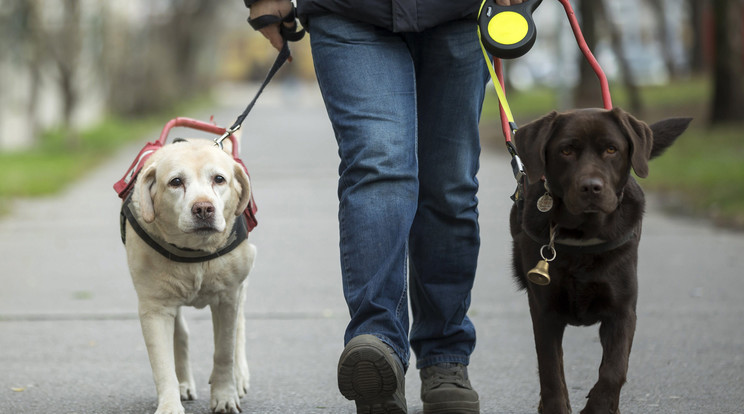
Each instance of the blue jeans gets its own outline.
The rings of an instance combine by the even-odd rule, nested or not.
[[[467,364],[475,345],[475,329],[467,316],[480,245],[476,191],[480,149],[478,125],[488,74],[480,48],[474,21],[456,21],[419,33],[393,33],[377,27],[333,15],[310,16],[308,25],[317,78],[336,137],[340,159],[338,187],[341,261],[344,293],[351,317],[345,336],[345,342],[358,335],[371,333],[393,347],[407,369],[411,348],[416,353],[418,369],[445,361]],[[413,323],[409,334],[407,276],[410,281],[410,295]]]

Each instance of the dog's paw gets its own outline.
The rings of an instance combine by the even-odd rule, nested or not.
[[[236,414],[242,412],[238,395],[235,388],[231,387],[224,387],[220,389],[213,387],[210,406],[213,413],[231,413]]]
[[[180,399],[183,401],[193,400],[197,399],[197,396],[195,383],[193,379],[188,381],[184,381],[179,384],[180,395]]]
[[[155,414],[185,414],[185,410],[180,401],[174,401],[176,402],[170,401],[172,402],[163,402],[159,404]]]
[[[249,372],[247,365],[241,367],[236,364],[235,369],[235,382],[239,398],[241,398],[245,396],[249,388],[249,381],[250,377]]]

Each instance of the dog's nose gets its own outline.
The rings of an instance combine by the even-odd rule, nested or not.
[[[192,207],[192,214],[196,217],[203,220],[207,219],[211,219],[214,215],[215,209],[212,203],[208,202],[196,202]]]
[[[604,184],[602,180],[598,178],[586,178],[580,182],[580,190],[582,193],[586,193],[599,194],[603,189]]]

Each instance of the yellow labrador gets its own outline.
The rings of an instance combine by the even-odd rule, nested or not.
[[[157,414],[185,413],[180,400],[196,399],[196,390],[188,355],[188,330],[180,308],[187,305],[202,308],[209,305],[212,313],[215,346],[213,370],[211,376],[211,408],[214,412],[235,413],[240,411],[239,401],[249,387],[249,374],[245,351],[245,325],[243,309],[248,274],[252,267],[256,251],[253,245],[235,236],[235,229],[243,225],[242,214],[249,202],[251,189],[248,176],[243,169],[230,155],[230,148],[223,150],[207,140],[184,140],[165,146],[154,153],[140,172],[130,199],[125,202],[122,212],[127,211],[128,215],[125,225],[127,260],[139,303],[139,318],[151,365],[158,396]]]

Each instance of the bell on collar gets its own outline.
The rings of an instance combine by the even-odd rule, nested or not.
[[[548,285],[550,282],[550,277],[548,273],[549,263],[545,260],[540,260],[534,268],[528,272],[527,277],[529,281],[535,284],[542,286]]]

